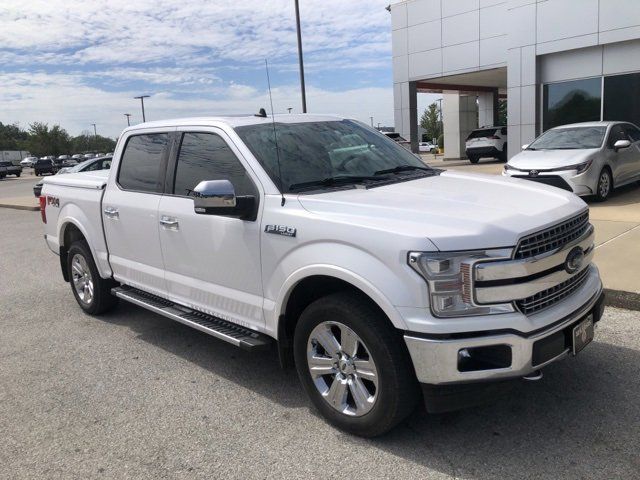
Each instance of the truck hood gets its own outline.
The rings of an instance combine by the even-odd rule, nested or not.
[[[426,237],[441,250],[464,250],[515,246],[520,237],[557,223],[586,209],[586,204],[575,195],[556,188],[528,181],[496,176],[447,171],[440,175],[368,189],[353,189],[310,195],[299,195],[299,201],[306,210],[329,220],[347,222],[351,225],[396,232],[413,237]]]
[[[525,150],[519,153],[509,160],[508,164],[518,169],[529,170],[533,169],[540,170],[575,165],[585,162],[591,158],[593,154],[599,151],[598,149],[578,149],[574,150],[541,150],[537,151],[531,150]]]

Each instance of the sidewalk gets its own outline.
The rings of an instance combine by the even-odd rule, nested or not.
[[[26,196],[18,197],[0,198],[0,208],[8,208],[22,210],[38,211],[40,209],[38,200],[33,195],[29,197]]]

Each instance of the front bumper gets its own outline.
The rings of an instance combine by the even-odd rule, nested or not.
[[[597,180],[592,179],[590,169],[588,171],[577,175],[575,170],[571,170],[548,173],[541,170],[537,175],[533,176],[527,170],[515,170],[503,171],[503,175],[521,179],[528,180],[556,187],[573,193],[579,196],[588,196],[594,193]]]
[[[429,336],[408,333],[404,336],[419,382],[427,384],[437,385],[489,381],[523,377],[551,363],[567,356],[571,351],[571,332],[573,327],[592,312],[594,323],[600,320],[604,309],[604,293],[600,284],[595,294],[580,308],[558,321],[546,327],[527,334],[514,331],[488,332],[476,332],[471,336],[461,336],[456,333],[455,338],[429,338]],[[461,350],[473,349],[479,347],[495,347],[499,355],[503,352],[510,350],[510,358],[503,356],[500,361],[509,360],[509,365],[470,371],[460,371],[459,358]]]

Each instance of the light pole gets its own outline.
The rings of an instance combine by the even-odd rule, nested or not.
[[[97,136],[96,124],[94,123],[90,124],[93,125],[94,129],[94,137],[98,137]]]
[[[374,125],[373,120],[373,116],[370,116],[371,126],[372,128]]]
[[[127,123],[129,127],[130,125],[130,118],[131,114],[127,113],[124,114],[124,115],[127,119]]]
[[[151,96],[147,95],[140,95],[142,96],[137,96],[133,98],[136,99],[140,99],[141,103],[142,113],[143,123],[146,122],[144,106],[144,98],[148,98]]]
[[[303,56],[302,47],[301,32],[300,17],[299,8],[299,4],[298,0],[295,0],[295,6],[296,22],[297,32],[298,54],[299,61],[300,79],[301,88],[302,104],[302,112],[307,114],[306,97],[304,75]]]

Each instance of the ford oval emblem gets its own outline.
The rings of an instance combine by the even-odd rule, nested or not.
[[[584,261],[584,250],[579,246],[577,246],[571,249],[566,258],[565,262],[564,267],[567,273],[572,274],[579,270],[582,266]]]

